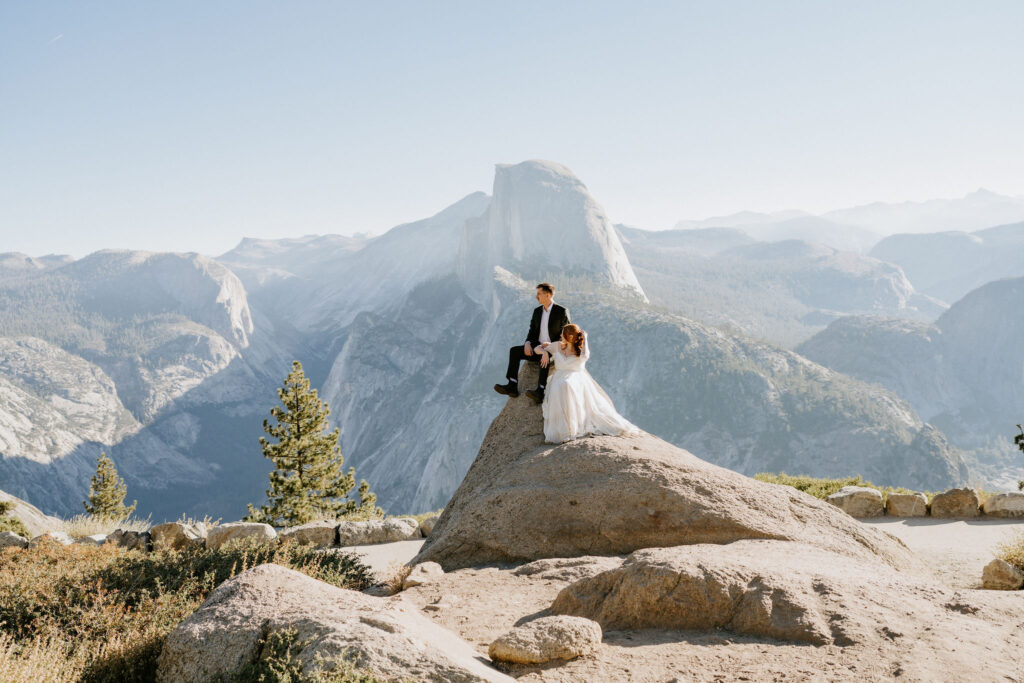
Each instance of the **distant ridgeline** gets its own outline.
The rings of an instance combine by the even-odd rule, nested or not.
[[[764,244],[736,232],[712,235],[686,230],[654,233],[614,226],[580,180],[558,163],[531,161],[496,168],[493,196],[476,191],[430,218],[396,227],[378,238],[315,236],[281,240],[247,240],[220,257],[106,250],[78,260],[0,255],[0,488],[55,514],[76,514],[101,450],[112,456],[144,515],[159,521],[184,515],[237,518],[262,497],[269,467],[257,442],[281,381],[296,358],[331,409],[345,458],[372,486],[382,507],[395,514],[441,508],[461,481],[503,399],[489,388],[501,378],[508,347],[524,338],[538,278],[555,283],[556,298],[589,333],[594,357],[588,367],[630,421],[702,458],[744,473],[787,471],[819,476],[860,475],[899,486],[939,490],[975,477],[961,453],[956,419],[922,422],[918,394],[887,378],[897,364],[880,353],[871,367],[842,369],[843,358],[866,358],[860,346],[834,355],[803,350],[833,370],[755,336],[790,344],[802,341],[842,314],[879,313],[926,327],[945,305],[917,292],[898,265],[801,241]],[[949,385],[942,405],[968,406],[974,395]],[[1024,416],[1024,399],[1006,388],[1003,408]],[[977,472],[1009,467],[1011,460],[986,462],[972,449]],[[976,358],[1005,338],[977,336]],[[985,308],[995,327],[1016,310]]]

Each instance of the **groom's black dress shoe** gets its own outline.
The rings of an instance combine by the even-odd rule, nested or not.
[[[519,393],[517,383],[512,382],[508,382],[504,385],[498,384],[494,384],[494,390],[500,394],[507,395],[511,397],[518,397]]]
[[[544,399],[544,388],[536,388],[538,389],[528,390],[525,392],[527,396],[533,400],[535,404],[541,404]]]

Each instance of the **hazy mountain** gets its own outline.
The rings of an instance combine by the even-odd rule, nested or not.
[[[63,265],[75,260],[67,255],[59,255],[53,254],[40,257],[33,257],[17,252],[0,253],[0,278],[13,275],[20,275],[26,272],[45,270]]]
[[[944,301],[956,301],[975,288],[999,278],[1024,276],[1024,222],[983,229],[971,233],[959,231],[923,234],[906,234],[894,235],[883,240],[871,251],[871,256],[900,265],[917,289]]]
[[[748,226],[779,223],[795,218],[810,216],[807,212],[799,210],[786,210],[768,213],[748,211],[743,211],[724,216],[719,216],[697,220],[682,220],[676,223],[674,228],[679,231],[699,229],[722,228],[727,228],[735,226]]]
[[[991,226],[1024,221],[1024,197],[1001,195],[981,188],[958,199],[936,199],[920,202],[885,203],[879,202],[824,213],[822,217],[835,222],[858,226],[883,235],[949,231],[972,231]]]
[[[755,242],[742,231],[727,229],[676,230],[653,232],[621,227],[626,252],[653,304],[706,323],[723,326],[790,347],[818,332],[837,317],[863,312],[932,321],[945,309],[941,303],[917,293],[898,266],[855,253],[839,251],[823,245],[794,240],[770,243]]]
[[[1019,341],[1024,337],[1024,316],[1019,305],[1024,298],[1024,277],[991,282],[965,296],[931,325],[872,318],[843,318],[797,348],[803,354],[838,371],[884,386],[905,398],[923,418],[942,429],[959,448],[976,451],[981,464],[1004,469],[1013,464],[1024,465],[1010,440],[1024,416],[1024,348]]]
[[[55,513],[77,513],[99,450],[111,452],[142,512],[161,519],[185,513],[236,518],[263,495],[268,467],[256,441],[293,357],[302,361],[341,429],[345,460],[372,484],[384,506],[397,513],[441,506],[458,483],[503,399],[490,389],[501,377],[509,345],[520,342],[527,328],[537,276],[555,279],[556,297],[591,334],[594,356],[591,369],[629,419],[706,459],[750,473],[765,470],[831,475],[858,473],[888,483],[937,488],[968,478],[957,451],[895,395],[814,364],[789,351],[734,336],[649,305],[618,234],[580,181],[560,165],[534,161],[497,167],[494,198],[475,192],[435,215],[357,244],[338,239],[246,240],[218,262],[193,254],[104,251],[64,265],[0,279],[0,337],[3,353],[0,432],[3,442],[0,487]],[[775,256],[745,245],[729,258],[749,264],[790,259],[788,249],[841,270],[845,256],[810,245],[782,245]]]

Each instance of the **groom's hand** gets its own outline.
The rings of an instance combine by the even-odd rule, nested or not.
[[[529,356],[533,355],[533,351],[530,343],[526,342],[524,345],[524,355]]]

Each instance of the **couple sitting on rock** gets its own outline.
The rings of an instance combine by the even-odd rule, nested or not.
[[[587,335],[580,327],[570,322],[569,310],[553,302],[554,287],[547,282],[537,285],[536,296],[539,306],[534,310],[525,345],[510,347],[506,385],[495,384],[494,391],[513,397],[520,395],[517,378],[521,361],[538,362],[540,366],[538,387],[525,392],[535,403],[542,404],[545,440],[549,443],[560,443],[587,435],[627,435],[639,433],[638,429],[616,412],[611,400],[586,370],[585,365],[590,356]],[[553,365],[557,370],[548,388],[547,379]]]

